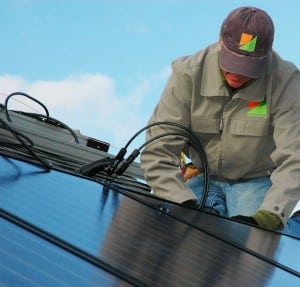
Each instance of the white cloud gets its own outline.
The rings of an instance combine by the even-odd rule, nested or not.
[[[107,76],[99,74],[90,74],[74,75],[60,81],[39,81],[33,82],[27,81],[21,77],[4,75],[0,77],[0,99],[5,100],[5,95],[18,91],[23,92],[43,103],[47,108],[51,117],[55,118],[63,122],[73,129],[79,129],[82,134],[102,140],[107,141],[113,146],[119,148],[125,145],[132,135],[145,125],[155,105],[149,105],[149,100],[153,99],[151,93],[158,82],[165,82],[167,74],[165,70],[146,79],[142,79],[132,85],[126,95],[123,94],[119,95],[117,91],[117,86],[114,80]],[[9,100],[8,108],[25,111],[45,113],[41,107],[21,96],[15,96]],[[155,93],[156,96],[155,103],[162,90]],[[141,143],[145,139],[142,135]]]

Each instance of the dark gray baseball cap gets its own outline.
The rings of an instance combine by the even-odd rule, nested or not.
[[[220,35],[221,39],[220,60],[220,67],[224,70],[229,72],[247,76],[251,78],[258,78],[262,76],[266,69],[268,56],[271,51],[274,37],[274,26],[271,17],[264,11],[255,7],[242,7],[234,10],[230,13],[224,21],[221,27],[221,31]]]

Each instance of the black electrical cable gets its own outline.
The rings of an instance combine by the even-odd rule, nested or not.
[[[163,137],[170,136],[177,136],[185,138],[189,140],[189,141],[192,145],[197,151],[201,151],[202,150],[202,146],[198,139],[193,137],[191,138],[190,134],[187,133],[185,134],[173,132],[166,132],[168,133],[161,134],[154,137],[150,139],[143,144],[137,149],[135,149],[127,159],[123,161],[115,171],[114,175],[110,178],[110,182],[114,181],[115,177],[119,175],[122,175],[129,166],[139,154],[142,149],[149,144]],[[209,170],[206,157],[204,153],[205,160],[203,166],[203,176],[204,180],[203,191],[201,201],[198,207],[199,209],[203,209],[205,205],[208,194],[209,184]]]
[[[77,136],[71,128],[69,127],[64,123],[54,118],[50,117],[49,112],[46,106],[42,103],[28,94],[21,92],[14,92],[7,96],[6,100],[5,101],[4,108],[6,117],[9,122],[12,122],[11,118],[8,111],[8,102],[11,97],[18,95],[26,97],[37,103],[42,106],[45,111],[46,115],[46,116],[40,114],[30,113],[20,112],[16,112],[18,113],[29,116],[38,120],[67,129],[70,132],[74,139],[76,143],[80,143]]]
[[[206,154],[204,149],[202,145],[199,141],[198,139],[190,129],[182,125],[175,122],[163,121],[159,122],[155,122],[144,127],[134,134],[129,140],[126,144],[119,152],[116,158],[116,161],[111,172],[112,174],[114,171],[118,166],[124,158],[125,155],[129,146],[137,136],[141,134],[144,131],[154,126],[161,125],[174,126],[178,128],[183,130],[189,134],[192,139],[199,143],[199,153],[203,166],[208,166]]]
[[[180,124],[173,122],[164,121],[162,122],[156,122],[148,125],[141,129],[130,138],[130,139],[123,148],[121,148],[117,154],[114,159],[114,162],[107,166],[106,171],[108,175],[112,175],[118,167],[120,163],[124,160],[124,157],[127,152],[127,148],[137,136],[147,129],[154,126],[159,125],[165,125],[174,126],[185,131],[185,132],[189,134],[189,140],[193,140],[197,142],[198,150],[201,160],[203,164],[204,168],[208,167],[207,157],[206,156],[205,151],[203,147],[196,136],[195,136],[191,130],[184,126]],[[88,171],[85,171],[91,175],[93,174],[91,173],[87,170]],[[94,167],[94,163],[90,163],[92,164],[90,165]],[[102,165],[102,162],[99,163]]]
[[[99,166],[99,170],[106,169],[107,177],[106,181],[112,182],[117,176],[122,174],[134,160],[139,154],[141,149],[145,146],[153,141],[158,139],[163,136],[172,135],[170,132],[164,133],[153,138],[149,140],[138,149],[135,149],[128,158],[124,162],[124,157],[127,151],[128,147],[137,136],[147,129],[154,126],[161,125],[165,125],[174,126],[186,132],[186,134],[173,133],[173,135],[178,135],[187,138],[188,140],[194,147],[198,152],[200,156],[203,166],[203,171],[204,181],[202,197],[199,207],[201,210],[204,206],[208,195],[209,181],[209,170],[208,163],[205,151],[201,143],[191,130],[184,126],[180,124],[173,122],[164,121],[160,122],[156,122],[148,125],[141,129],[131,137],[124,147],[120,149],[120,150],[112,162],[107,162],[107,166],[103,167],[103,163],[100,159]],[[94,175],[97,171],[97,161],[89,164],[83,167],[85,174]],[[121,167],[118,166],[121,164]]]
[[[8,112],[8,107],[7,109],[9,99],[14,96],[19,95],[24,96],[28,98],[42,106],[46,113],[47,117],[49,117],[49,113],[47,107],[42,103],[36,99],[25,93],[21,92],[15,92],[10,94],[6,97],[4,106],[5,112],[6,117],[9,122],[11,122],[11,120],[10,116]]]
[[[31,140],[19,132],[15,131],[10,125],[0,118],[0,122],[4,127],[7,130],[21,143],[21,146],[25,148],[31,156],[33,156],[42,166],[44,168],[48,171],[51,169],[51,166],[49,162],[36,154],[33,150],[31,146],[33,144]],[[26,143],[23,139],[23,138],[27,140],[30,144],[30,146],[26,144]]]
[[[107,167],[114,163],[114,159],[110,157],[106,157],[99,160],[89,163],[85,165],[81,166],[78,172],[83,175],[91,176],[101,171],[106,171]]]
[[[124,147],[125,151],[126,150],[136,137],[142,133],[144,131],[154,126],[161,125],[165,125],[174,126],[179,128],[185,131],[192,137],[196,140],[198,140],[197,138],[191,130],[183,125],[175,122],[165,121],[158,121],[160,122],[155,122],[145,126],[145,127],[142,128],[131,137]],[[204,149],[203,150],[204,152]]]
[[[11,147],[23,147],[24,145],[22,143],[20,144],[7,141],[0,141],[0,145],[2,146]],[[15,134],[16,134],[20,137],[25,139],[28,143],[27,146],[31,148],[34,146],[34,145],[31,139],[26,136],[15,130],[14,129]],[[7,127],[7,125],[1,118],[0,120],[0,124],[4,125],[4,129],[10,131]],[[3,124],[4,123],[6,124]]]

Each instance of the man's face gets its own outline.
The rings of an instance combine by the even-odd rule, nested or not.
[[[243,86],[245,84],[252,79],[252,78],[245,76],[228,72],[223,70],[221,70],[224,77],[228,85],[232,88],[239,88]]]

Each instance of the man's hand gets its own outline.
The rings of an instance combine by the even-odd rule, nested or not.
[[[184,181],[186,181],[195,176],[199,175],[201,173],[195,166],[191,165],[186,165],[185,168],[183,175],[184,179]]]
[[[258,226],[271,230],[276,230],[282,228],[282,223],[279,217],[275,214],[265,210],[259,210],[252,216],[247,216],[239,215],[231,217],[232,219],[249,224]]]

